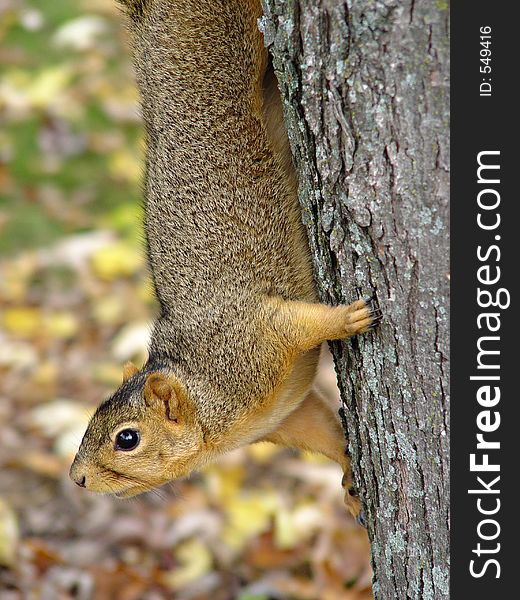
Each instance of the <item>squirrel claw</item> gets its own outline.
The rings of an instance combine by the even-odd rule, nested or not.
[[[359,514],[358,514],[356,518],[356,522],[361,526],[367,529],[367,524],[366,515],[364,511],[362,509]]]
[[[341,484],[345,491],[344,502],[347,509],[354,518],[359,522],[358,520],[363,513],[361,501],[357,491],[352,484],[351,472],[347,471],[343,475]],[[364,523],[364,515],[362,519]]]
[[[354,487],[351,482],[351,477],[349,473],[345,472],[343,475],[341,483],[342,486],[350,496],[355,497],[359,495],[357,491]]]
[[[369,311],[369,316],[372,320],[371,324],[368,327],[368,329],[372,329],[376,327],[381,321],[383,316],[383,312],[377,303],[375,293],[370,297],[363,299]]]

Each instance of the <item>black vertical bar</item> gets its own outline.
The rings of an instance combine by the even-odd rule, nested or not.
[[[452,143],[451,239],[452,337],[451,392],[452,535],[451,599],[520,598],[519,529],[520,496],[517,461],[520,438],[520,423],[518,418],[520,361],[514,277],[519,273],[520,231],[517,208],[520,197],[514,186],[520,174],[518,134],[520,115],[520,99],[517,89],[520,30],[511,3],[459,2],[452,7],[451,139]],[[471,470],[471,454],[476,465],[488,464],[500,471]],[[482,168],[478,182],[479,153],[481,163],[500,168]],[[490,299],[499,305],[484,307]],[[500,449],[494,449],[493,443],[500,443]],[[479,367],[479,338],[481,353]]]

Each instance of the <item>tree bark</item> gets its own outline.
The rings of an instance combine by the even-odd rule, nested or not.
[[[322,300],[329,303],[350,302],[375,290],[385,318],[378,330],[347,343],[332,343],[343,405],[343,418],[357,488],[364,503],[372,551],[375,597],[382,599],[444,599],[449,595],[449,422],[448,418],[449,302],[448,13],[445,1],[354,0],[264,0],[264,15],[259,24],[271,52],[284,103],[284,111],[300,185],[299,194],[314,260],[316,277]]]

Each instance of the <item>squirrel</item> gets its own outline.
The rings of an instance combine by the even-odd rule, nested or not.
[[[152,330],[148,362],[140,369],[129,363],[123,368],[123,385],[100,405],[91,419],[70,470],[72,481],[89,490],[127,498],[189,474],[224,452],[261,440],[320,453],[342,465],[346,507],[357,517],[362,502],[353,490],[345,438],[338,417],[312,386],[322,342],[349,338],[373,328],[382,316],[374,298],[358,300],[349,305],[331,306],[319,303],[308,242],[297,197],[297,184],[276,79],[256,21],[263,15],[259,0],[119,0],[125,7],[133,37],[134,60],[147,138],[144,220],[148,260],[160,309]]]

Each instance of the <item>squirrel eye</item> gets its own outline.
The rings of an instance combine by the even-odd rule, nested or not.
[[[133,450],[139,444],[140,440],[140,435],[138,431],[133,429],[126,429],[119,432],[116,437],[115,444],[115,450]]]

